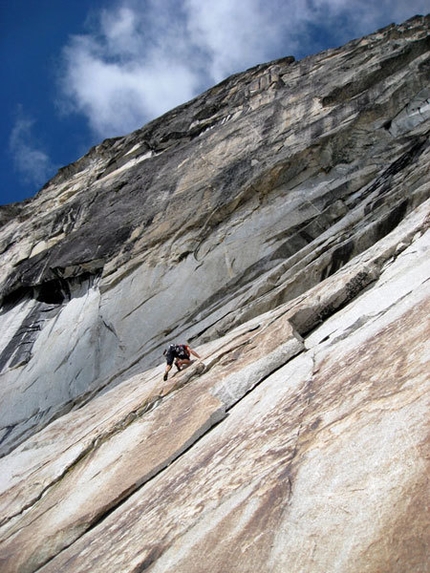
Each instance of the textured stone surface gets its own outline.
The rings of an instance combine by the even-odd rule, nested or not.
[[[175,376],[162,388],[160,366],[132,379],[54,423],[2,460],[1,474],[3,478],[1,545],[2,571],[32,571],[66,546],[73,543],[45,566],[42,571],[136,571],[152,564],[150,571],[224,571],[229,568],[239,571],[322,571],[405,571],[414,559],[417,571],[428,568],[428,431],[430,350],[427,339],[429,328],[430,234],[428,230],[388,264],[371,288],[328,319],[301,343],[290,328],[289,317],[302,303],[295,300],[244,325],[199,349],[208,359]],[[357,269],[373,264],[368,252],[313,289],[306,304],[321,308],[328,293],[340,292]],[[429,214],[430,206],[424,205],[419,216],[409,217],[385,242],[394,244]],[[204,567],[197,557],[205,555]]]
[[[429,481],[430,321],[429,41],[428,18],[418,18],[299,62],[286,58],[239,74],[128,136],[104,142],[76,163],[63,169],[33,200],[0,209],[0,409],[0,568],[2,572],[240,572],[381,573],[430,571],[428,499]],[[162,349],[168,342],[187,338],[203,358],[163,383]]]

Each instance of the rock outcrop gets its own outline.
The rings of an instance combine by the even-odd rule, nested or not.
[[[430,570],[428,497],[429,479],[430,185],[430,45],[427,15],[300,61],[288,57],[238,74],[128,136],[105,141],[74,164],[63,169],[30,201],[0,209],[0,281],[2,308],[0,316],[1,447],[0,472],[0,570],[7,572],[255,572],[422,572]],[[170,342],[188,340],[203,358],[163,383],[163,349]]]

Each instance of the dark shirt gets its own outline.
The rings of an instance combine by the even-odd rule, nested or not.
[[[186,346],[184,345],[171,345],[168,349],[166,355],[166,362],[170,367],[173,363],[175,358],[184,359],[189,359],[190,355]]]

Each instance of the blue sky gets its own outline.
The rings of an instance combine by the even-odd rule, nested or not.
[[[0,0],[1,105],[0,204],[15,202],[32,196],[63,166],[76,160],[105,138],[128,133],[209,88],[233,73],[270,60],[291,55],[299,59],[327,48],[340,46],[350,40],[372,32],[393,22],[400,23],[413,15],[429,13],[429,0],[337,0],[178,0]]]

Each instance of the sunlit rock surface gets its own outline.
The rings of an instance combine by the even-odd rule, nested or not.
[[[430,104],[429,18],[418,18],[298,62],[289,57],[239,74],[126,137],[105,141],[76,163],[63,169],[31,202],[0,208],[1,293],[0,336],[1,447],[0,472],[0,570],[7,572],[256,572],[430,572],[429,464],[430,360],[430,198],[429,155]],[[163,349],[168,342],[188,340],[203,358],[163,383]]]

